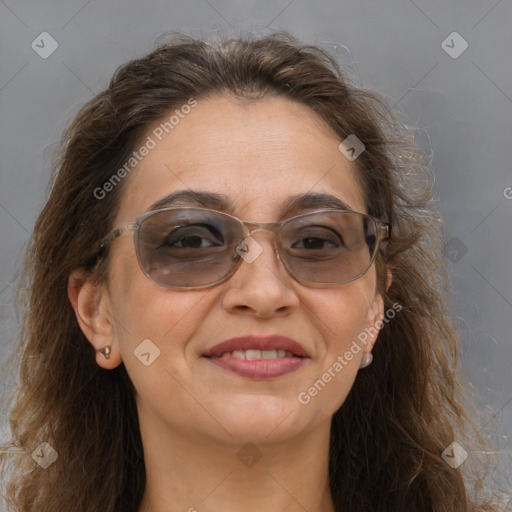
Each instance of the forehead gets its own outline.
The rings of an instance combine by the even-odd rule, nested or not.
[[[135,167],[124,186],[118,219],[128,222],[141,215],[170,194],[177,191],[193,191],[210,192],[227,198],[229,213],[243,216],[244,220],[263,221],[274,220],[283,213],[283,206],[290,197],[308,193],[327,194],[339,199],[351,210],[365,212],[363,196],[354,165],[346,159],[338,149],[340,139],[309,107],[280,97],[271,97],[249,102],[221,96],[201,100],[191,109],[175,109],[148,129],[143,141],[151,140],[153,146]],[[176,204],[192,204],[187,198]]]

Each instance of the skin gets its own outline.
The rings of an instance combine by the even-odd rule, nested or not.
[[[203,290],[175,290],[157,285],[144,275],[137,262],[132,235],[124,234],[110,246],[111,266],[108,282],[93,286],[78,269],[70,277],[69,296],[81,328],[97,352],[97,365],[110,370],[123,362],[135,387],[148,483],[139,512],[274,510],[291,512],[307,510],[334,511],[328,483],[328,448],[331,417],[348,395],[359,369],[362,353],[371,351],[375,336],[306,406],[298,402],[298,393],[307,390],[350,346],[359,333],[375,324],[384,311],[382,298],[376,292],[375,265],[360,279],[337,287],[317,288],[303,286],[288,274],[272,250],[272,234],[259,231],[253,235],[264,251],[253,263],[243,262],[237,272],[226,282]],[[125,184],[115,226],[126,225],[147,211],[152,203],[175,190],[189,188],[229,195],[236,207],[232,214],[246,221],[266,222],[278,220],[283,200],[290,195],[313,191],[334,194],[356,211],[367,212],[354,166],[338,150],[339,139],[310,108],[283,98],[269,97],[251,102],[220,96],[204,99],[142,160]],[[219,369],[200,354],[227,338],[250,333],[285,335],[300,342],[312,356],[299,370],[272,380],[253,380]],[[134,349],[146,338],[159,348],[161,355],[146,367],[134,354]],[[261,458],[252,468],[241,463],[236,453],[248,442],[256,446]],[[108,360],[98,351],[110,344],[112,353]]]

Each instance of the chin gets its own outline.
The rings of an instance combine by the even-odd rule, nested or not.
[[[303,417],[304,409],[289,401],[281,400],[277,401],[267,396],[259,396],[252,399],[246,399],[243,405],[237,402],[238,407],[232,402],[230,407],[218,412],[215,416],[221,425],[231,434],[230,441],[236,444],[242,444],[249,442],[260,444],[289,440],[307,427],[308,421]]]

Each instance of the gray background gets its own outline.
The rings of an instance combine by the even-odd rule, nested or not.
[[[52,147],[79,106],[107,86],[115,67],[150,50],[159,35],[171,29],[195,36],[210,35],[215,31],[235,35],[249,28],[266,32],[270,28],[287,29],[303,40],[332,48],[358,83],[382,94],[400,117],[415,127],[424,149],[430,154],[445,226],[453,289],[453,303],[462,328],[462,363],[477,393],[494,408],[481,428],[485,432],[490,424],[499,423],[498,449],[503,452],[503,467],[498,474],[512,486],[511,440],[512,428],[512,320],[511,220],[512,214],[512,176],[509,152],[512,130],[512,78],[510,59],[512,44],[512,2],[508,0],[464,0],[447,2],[439,0],[335,1],[290,0],[237,2],[228,0],[148,1],[53,0],[49,1],[0,0],[0,358],[4,360],[15,339],[17,323],[12,304],[12,291],[22,251],[44,200],[49,174],[49,163]],[[30,45],[45,30],[59,43],[56,51],[44,60]],[[451,57],[441,44],[454,30],[468,42],[468,49],[455,59],[454,55],[463,47],[457,37],[447,40]]]

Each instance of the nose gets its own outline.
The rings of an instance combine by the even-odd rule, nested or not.
[[[232,311],[245,311],[262,318],[289,314],[300,302],[295,290],[296,286],[295,281],[287,272],[278,255],[277,248],[274,243],[270,232],[254,234],[254,232],[244,241],[244,245],[241,249],[242,261],[237,270],[226,283],[227,289],[223,297],[223,305],[226,310]]]

